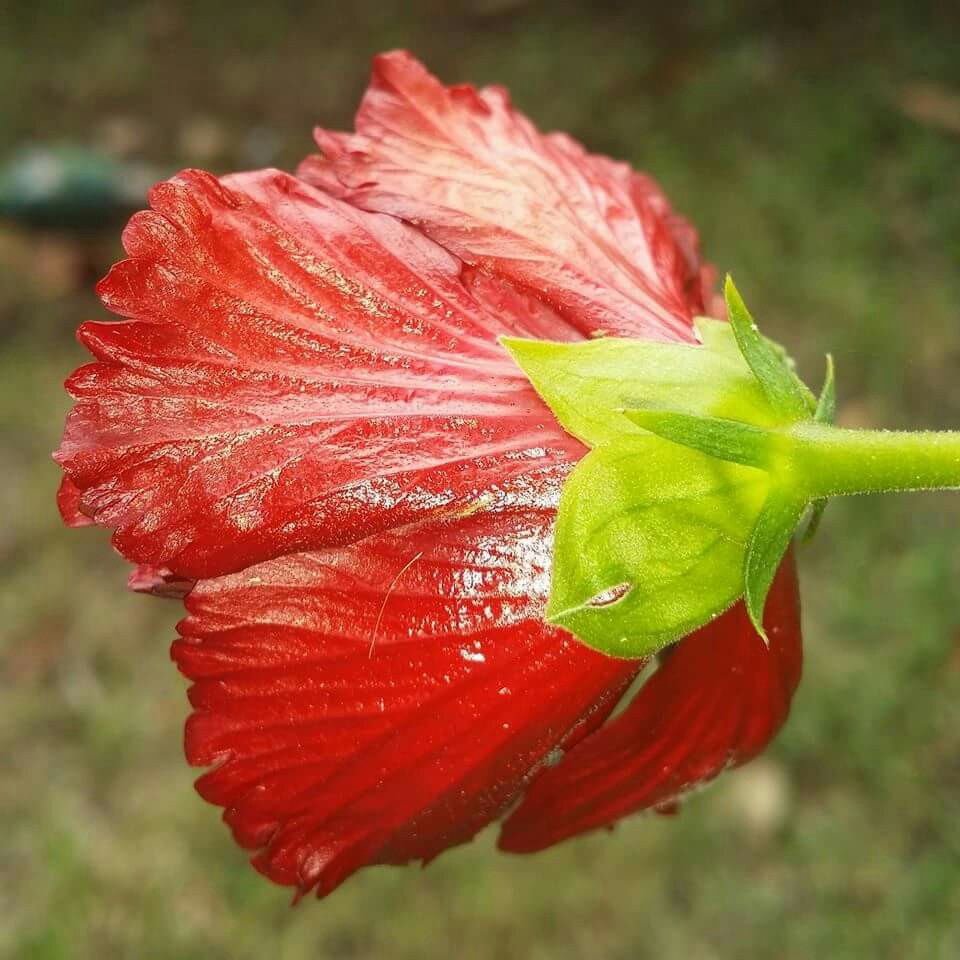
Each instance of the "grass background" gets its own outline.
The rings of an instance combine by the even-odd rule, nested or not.
[[[960,535],[960,498],[945,494],[831,503],[819,540],[802,552],[807,666],[789,725],[766,757],[693,799],[678,819],[640,818],[532,858],[498,855],[488,834],[429,867],[363,871],[327,901],[288,909],[288,894],[254,875],[210,808],[196,797],[180,749],[185,687],[166,656],[178,608],[123,592],[124,566],[97,532],[64,532],[52,504],[58,474],[49,460],[67,405],[59,383],[84,358],[71,333],[81,319],[102,315],[88,287],[119,253],[117,230],[79,240],[2,228],[0,239],[0,956],[46,960],[65,958],[529,958],[952,958],[960,956]],[[311,124],[348,125],[374,51],[402,44],[416,51],[447,81],[502,82],[543,127],[564,129],[651,172],[700,227],[708,256],[732,272],[764,328],[790,346],[809,381],[819,384],[824,350],[836,355],[844,422],[888,426],[956,426],[960,420],[960,62],[956,3],[540,2],[517,0],[242,4],[143,2],[120,5],[5,1],[0,9],[0,150],[28,141],[84,143],[168,173],[185,164],[221,171],[269,163],[290,167],[309,149]]]

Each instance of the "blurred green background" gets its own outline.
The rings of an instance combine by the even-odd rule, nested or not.
[[[100,533],[61,530],[53,503],[58,474],[50,460],[67,406],[60,382],[84,358],[71,333],[80,320],[102,315],[89,286],[119,254],[118,231],[38,232],[5,223],[0,240],[0,956],[24,958],[491,958],[954,958],[960,956],[960,496],[932,495],[833,503],[818,540],[801,554],[807,645],[805,676],[787,729],[764,758],[692,799],[677,819],[639,818],[532,858],[498,855],[490,833],[429,867],[363,871],[327,901],[288,908],[289,894],[256,876],[208,806],[195,796],[180,747],[185,686],[166,656],[178,607],[124,592],[125,567]],[[186,164],[220,171],[270,164],[291,168],[310,148],[311,125],[348,126],[375,50],[409,46],[447,81],[502,82],[542,127],[563,129],[652,173],[700,228],[708,257],[732,272],[765,329],[791,347],[809,381],[818,385],[826,349],[836,356],[844,423],[910,427],[960,425],[960,6],[950,3],[560,2],[474,0],[470,2],[70,3],[0,1],[0,154],[29,142],[82,144],[133,167],[146,164],[160,177]]]

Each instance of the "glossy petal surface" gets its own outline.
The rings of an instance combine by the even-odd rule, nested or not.
[[[503,88],[445,87],[408,53],[394,52],[375,58],[371,81],[356,118],[356,135],[315,131],[323,156],[308,158],[299,174],[365,208],[394,214],[418,226],[458,256],[525,287],[559,310],[585,334],[599,329],[613,335],[657,339],[693,340],[692,316],[704,312],[703,289],[707,274],[700,263],[695,230],[674,213],[655,183],[624,164],[590,153],[565,134],[541,134],[529,119],[513,109]]]
[[[521,805],[503,825],[500,844],[504,850],[532,852],[588,830],[611,825],[626,814],[648,809],[670,808],[683,794],[713,779],[726,768],[748,762],[766,746],[784,722],[801,672],[801,641],[798,592],[792,552],[780,569],[769,596],[765,624],[770,640],[769,649],[753,628],[741,602],[716,621],[684,639],[671,652],[624,711],[569,752],[558,765],[543,771],[530,787]]]
[[[466,841],[510,803],[535,769],[559,743],[568,748],[602,721],[640,664],[603,657],[542,622],[542,609],[549,576],[551,509],[498,511],[384,534],[341,549],[291,555],[224,578],[201,582],[187,600],[189,614],[172,655],[194,684],[189,695],[195,710],[186,729],[186,752],[192,764],[214,766],[197,784],[203,797],[226,808],[224,815],[242,846],[258,851],[253,862],[274,881],[326,894],[362,865],[430,859],[448,847]]]
[[[495,339],[503,333],[566,339],[578,333],[536,300],[468,268],[409,226],[386,216],[359,211],[282,173],[267,171],[218,179],[190,171],[153,189],[150,210],[133,217],[123,237],[130,259],[117,264],[99,287],[104,303],[128,321],[84,324],[79,337],[97,359],[71,376],[67,387],[76,399],[57,458],[68,474],[63,501],[76,520],[85,516],[116,529],[114,543],[127,558],[190,578],[223,574],[283,553],[349,542],[399,524],[512,499],[582,455],[582,447],[562,430]]]

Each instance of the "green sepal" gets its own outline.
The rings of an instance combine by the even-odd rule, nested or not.
[[[729,278],[726,290],[730,323],[702,318],[695,322],[699,344],[667,343],[606,338],[578,343],[558,343],[507,338],[500,340],[566,430],[593,449],[576,467],[564,486],[556,522],[552,586],[546,619],[569,630],[585,643],[614,656],[643,657],[699,628],[746,594],[751,616],[761,634],[763,605],[774,574],[806,504],[793,495],[789,467],[795,426],[812,419],[818,402],[798,378],[784,350],[761,335]],[[831,406],[830,372],[821,403],[825,411]]]
[[[652,407],[681,410],[687,413],[723,417],[769,427],[781,421],[741,355],[729,323],[708,318],[698,318],[694,324],[702,344],[668,343],[610,338],[573,343],[563,343],[507,338],[500,341],[566,430],[589,446],[596,446],[639,431],[618,414],[625,408]]]
[[[769,430],[729,419],[699,416],[674,411],[649,409],[624,411],[624,416],[633,423],[662,438],[697,450],[708,455],[722,460],[762,469],[769,467],[775,451],[776,436]]]
[[[811,502],[809,511],[805,526],[801,538],[802,543],[810,542],[815,536],[819,528],[824,512],[829,501],[826,499],[819,499]]]
[[[823,386],[812,418],[817,422],[831,424],[835,422],[836,408],[836,394],[834,362],[831,354],[826,354],[826,368]]]
[[[691,449],[638,432],[594,449],[578,464],[564,486],[555,531],[553,579],[546,619],[572,631],[586,644],[613,656],[644,657],[703,625],[735,602],[743,593],[743,567],[748,537],[768,493],[768,475],[762,471],[724,462]]]
[[[807,503],[805,499],[799,497],[789,486],[780,484],[772,487],[753,528],[747,546],[743,568],[744,596],[747,611],[754,626],[762,638],[769,643],[763,624],[763,613],[768,593],[779,565],[791,542]]]
[[[742,355],[759,382],[772,408],[788,423],[810,418],[817,401],[796,374],[785,352],[760,334],[759,330],[729,274],[726,279],[724,289],[728,318]]]

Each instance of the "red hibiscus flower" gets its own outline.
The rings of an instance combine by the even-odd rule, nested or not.
[[[316,133],[323,155],[306,160],[297,177],[270,170],[223,177],[189,171],[152,189],[149,210],[134,216],[123,235],[127,255],[99,285],[102,302],[122,320],[83,324],[78,335],[95,359],[68,378],[74,405],[56,458],[66,472],[58,501],[67,522],[107,525],[121,554],[136,565],[132,588],[185,599],[187,612],[171,655],[192,684],[185,745],[189,763],[210,768],[197,783],[270,879],[325,895],[363,865],[429,860],[505,814],[500,847],[530,852],[640,810],[671,811],[685,792],[759,752],[781,726],[800,675],[800,639],[796,584],[789,556],[766,603],[767,648],[739,605],[670,649],[621,713],[610,713],[645,664],[598,654],[542,618],[550,583],[551,533],[561,484],[585,449],[564,431],[496,340],[501,334],[568,341],[603,334],[690,342],[711,274],[700,262],[694,230],[674,214],[653,181],[558,134],[542,135],[496,88],[444,87],[407,54],[379,56],[353,134]]]

